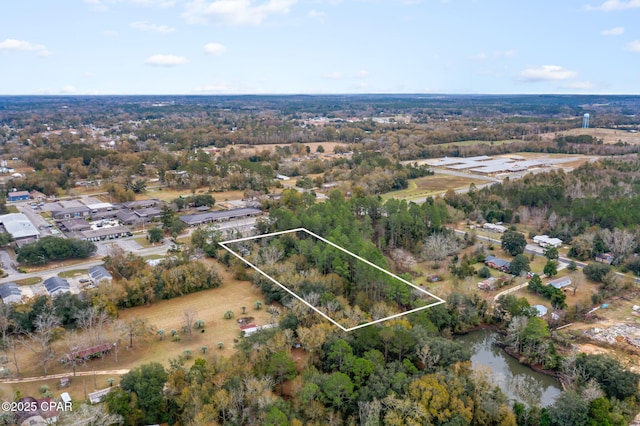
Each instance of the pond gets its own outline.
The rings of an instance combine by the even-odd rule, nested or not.
[[[534,405],[545,406],[551,405],[562,391],[561,383],[555,378],[535,371],[520,363],[495,344],[501,338],[497,332],[490,330],[478,330],[455,338],[455,340],[462,343],[471,348],[472,355],[471,360],[474,369],[484,369],[490,371],[490,377],[510,399],[520,401],[530,406]]]

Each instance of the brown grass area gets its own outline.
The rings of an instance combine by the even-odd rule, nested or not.
[[[450,189],[456,189],[468,187],[472,183],[479,184],[486,183],[486,181],[469,177],[464,177],[436,174],[438,175],[427,176],[410,180],[408,188],[383,194],[383,199],[393,198],[410,200],[410,199],[429,196],[445,192]]]
[[[0,398],[8,400],[13,400],[14,391],[20,391],[22,396],[32,396],[39,399],[42,395],[39,388],[44,385],[48,386],[54,397],[58,397],[63,392],[68,392],[71,396],[73,400],[85,400],[85,392],[88,399],[88,394],[96,390],[103,389],[109,387],[107,379],[111,378],[115,379],[113,385],[116,386],[120,381],[120,377],[116,375],[101,375],[97,374],[94,376],[73,377],[70,373],[70,386],[63,388],[59,388],[59,379],[48,379],[39,381],[14,384],[0,383]]]
[[[203,346],[207,346],[218,353],[229,355],[233,353],[233,339],[237,338],[240,332],[237,321],[242,315],[241,307],[246,306],[246,316],[255,317],[254,324],[263,325],[269,322],[270,316],[265,310],[264,299],[260,290],[249,282],[236,280],[226,269],[218,268],[224,282],[219,288],[206,290],[174,299],[158,301],[148,307],[138,307],[121,311],[120,318],[125,320],[136,316],[145,318],[158,329],[165,329],[167,333],[164,343],[171,340],[169,333],[171,329],[181,330],[182,324],[182,315],[185,310],[192,309],[197,312],[196,319],[201,319],[205,321],[205,333],[194,330],[193,336],[194,354]],[[170,346],[161,345],[155,350],[166,351],[168,356],[177,356],[187,347],[177,351]],[[171,341],[170,345],[182,347],[191,343],[186,336],[182,336],[182,341],[178,343]],[[231,309],[234,313],[234,318],[230,320],[224,319],[224,313]],[[263,308],[255,311],[254,304],[258,299],[263,303]],[[218,342],[224,342],[224,349],[220,351],[216,348]],[[160,361],[166,360],[166,356],[153,356]]]
[[[184,354],[184,350],[191,350],[194,359],[203,356],[201,349],[204,345],[208,348],[206,354],[217,354],[229,356],[235,352],[234,341],[241,334],[237,319],[242,317],[241,307],[246,306],[246,316],[253,317],[253,323],[260,325],[269,324],[270,316],[265,309],[264,299],[259,289],[247,281],[241,281],[234,279],[231,273],[218,265],[218,269],[223,279],[222,285],[218,288],[211,289],[169,300],[159,301],[148,307],[136,307],[119,312],[119,318],[125,320],[136,316],[146,318],[150,325],[167,330],[162,342],[157,335],[150,335],[146,340],[140,341],[134,339],[134,349],[125,349],[129,338],[123,338],[120,342],[117,363],[113,352],[102,359],[95,359],[77,367],[77,371],[104,371],[130,369],[142,364],[156,361],[168,366],[169,360]],[[14,384],[0,383],[0,397],[10,397],[16,389],[24,395],[38,391],[40,385],[47,383],[56,396],[61,392],[68,391],[74,399],[84,399],[84,379],[88,393],[94,391],[93,376],[72,378],[72,386],[63,390],[56,390],[59,379],[50,379],[34,382]],[[42,376],[42,369],[38,358],[29,350],[25,348],[20,350],[19,363],[22,377]],[[188,308],[197,311],[196,319],[205,320],[204,333],[194,329],[192,339],[182,333],[183,313]],[[68,373],[72,377],[72,368],[52,360],[48,374]],[[119,381],[118,375],[98,376],[97,382],[100,389],[108,386],[106,379],[112,377]],[[64,343],[61,339],[55,343],[56,353],[61,354],[67,352]],[[170,335],[170,329],[180,330],[181,341],[173,341]],[[222,318],[227,310],[234,310],[235,318],[228,320]],[[258,299],[263,303],[263,308],[255,311],[254,304]],[[218,342],[224,342],[224,349],[218,349]],[[116,341],[116,337],[112,335],[107,340]],[[214,261],[208,260],[207,263],[218,264]],[[8,367],[13,371],[14,367],[9,363]]]
[[[573,136],[588,135],[598,139],[602,139],[605,144],[614,144],[620,141],[633,145],[640,144],[640,133],[632,133],[624,130],[593,128],[586,129],[578,128],[576,129],[571,129],[567,131],[547,133],[540,135],[544,139],[551,140],[560,135],[569,135]]]

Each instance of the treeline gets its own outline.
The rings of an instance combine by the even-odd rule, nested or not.
[[[186,367],[183,359],[173,360],[168,370],[147,366],[137,368],[123,377],[123,385],[110,393],[106,400],[109,411],[125,416],[125,424],[154,423],[172,420],[187,424],[191,423],[276,424],[308,425],[361,423],[368,424],[486,424],[515,425],[515,417],[504,394],[489,383],[486,377],[472,373],[468,350],[459,343],[439,337],[427,314],[422,314],[409,321],[399,320],[389,325],[368,327],[350,334],[339,333],[325,324],[317,323],[310,327],[281,328],[264,331],[243,339],[238,347],[239,351],[229,359],[222,357],[204,357],[195,361],[192,367]],[[299,341],[306,353],[299,368],[293,363],[291,340]],[[153,386],[140,386],[139,383],[153,383]]]
[[[206,289],[219,287],[222,281],[215,268],[207,268],[201,262],[191,261],[192,253],[188,250],[173,249],[169,251],[169,257],[160,261],[156,266],[151,266],[141,257],[129,252],[125,254],[122,250],[114,249],[105,259],[105,266],[116,279],[112,283],[100,285],[91,295],[94,299],[94,303],[114,313],[117,308],[126,308],[151,304],[154,300],[169,299]]]
[[[17,261],[26,265],[45,264],[51,261],[58,261],[62,260],[87,258],[94,254],[97,248],[93,242],[69,238],[65,238],[51,236],[40,239],[33,243],[27,244],[17,250]]]

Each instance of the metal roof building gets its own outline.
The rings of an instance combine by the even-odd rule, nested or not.
[[[236,218],[254,216],[258,215],[262,213],[261,209],[249,208],[238,208],[229,210],[208,212],[197,214],[180,216],[180,221],[181,220],[190,226],[194,226],[206,223],[225,221]]]
[[[0,216],[0,221],[7,232],[13,236],[15,240],[37,237],[41,234],[27,217],[27,216],[21,213],[13,213]]]

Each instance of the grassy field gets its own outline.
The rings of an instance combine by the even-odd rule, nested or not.
[[[402,190],[390,192],[382,195],[382,198],[386,200],[391,198],[411,200],[412,199],[431,196],[443,193],[450,189],[454,189],[466,188],[472,183],[479,184],[487,182],[482,180],[471,178],[446,175],[434,175],[410,180],[408,188]]]
[[[237,320],[242,317],[252,317],[251,323],[259,325],[268,324],[271,319],[260,290],[249,282],[234,279],[230,272],[218,266],[223,282],[219,288],[206,290],[174,299],[158,301],[148,307],[138,307],[125,310],[119,312],[119,319],[125,320],[135,317],[143,317],[157,329],[166,329],[166,335],[162,341],[155,333],[142,341],[135,340],[133,349],[125,349],[129,338],[119,337],[112,332],[108,332],[107,341],[120,340],[117,363],[113,352],[102,359],[95,359],[77,367],[77,371],[104,371],[130,369],[138,365],[155,361],[167,365],[169,360],[184,354],[185,349],[191,351],[194,358],[221,354],[229,357],[234,351],[234,340],[239,338],[240,330]],[[85,385],[88,392],[94,391],[93,376],[72,378],[72,386],[63,390],[57,390],[58,379],[48,379],[35,382],[16,384],[0,384],[0,392],[3,396],[12,395],[15,390],[20,390],[23,395],[36,392],[41,384],[48,384],[56,397],[63,391],[68,391],[74,399],[83,399]],[[196,319],[202,319],[205,323],[204,331],[194,330],[191,339],[180,331],[181,341],[172,341],[170,334],[171,329],[181,330],[183,322],[183,313],[187,308],[197,311]],[[25,348],[19,352],[19,363],[22,377],[30,377],[43,375],[41,365],[34,353]],[[71,368],[52,360],[48,374],[71,373]],[[105,375],[97,378],[97,389],[108,387],[106,379],[111,376],[119,381],[119,376]],[[66,352],[64,341],[60,340],[54,343],[56,353],[61,354]],[[234,311],[234,316],[231,320],[224,319],[224,313],[228,310]],[[262,309],[256,311],[254,304],[259,300],[263,305]],[[218,349],[218,342],[223,342],[223,349]],[[242,306],[246,307],[246,313],[242,315]],[[203,347],[207,348],[205,355],[202,351]],[[13,365],[8,365],[9,369],[14,370]],[[211,265],[216,262],[207,260]]]
[[[84,275],[88,274],[88,269],[78,269],[76,270],[71,270],[62,272],[58,274],[59,277],[64,278],[71,278],[77,276]]]
[[[626,143],[634,145],[640,144],[640,133],[633,133],[623,130],[610,129],[592,128],[585,129],[579,128],[571,129],[567,131],[547,133],[540,136],[544,139],[551,140],[560,135],[569,135],[573,136],[588,135],[598,139],[602,139],[605,144],[614,144],[620,142]]]
[[[37,284],[43,281],[41,277],[31,277],[29,278],[15,280],[15,283],[21,286],[28,286],[32,285]]]

